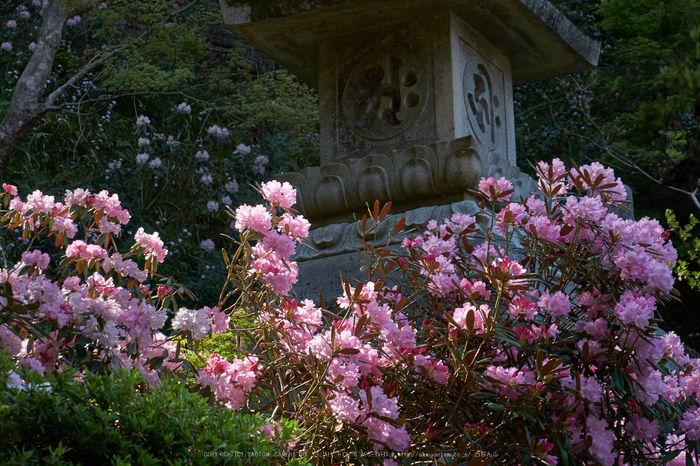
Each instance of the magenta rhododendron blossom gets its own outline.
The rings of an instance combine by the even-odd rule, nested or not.
[[[287,182],[281,183],[275,180],[262,184],[261,192],[265,200],[274,205],[287,209],[291,208],[296,201],[296,190]]]
[[[509,201],[511,196],[513,187],[511,182],[504,177],[497,180],[492,177],[487,179],[482,177],[478,185],[478,189],[488,198],[494,201],[498,200],[503,201]]]
[[[168,252],[160,238],[158,231],[150,235],[146,233],[142,227],[137,230],[134,236],[135,242],[144,249],[147,259],[155,258],[161,264],[164,260]]]
[[[272,217],[265,207],[259,205],[252,207],[244,204],[237,208],[235,218],[236,222],[235,226],[238,231],[242,232],[249,229],[259,233],[265,233],[271,229],[272,225],[271,221]]]
[[[8,194],[12,196],[17,196],[18,194],[17,187],[9,184],[3,183],[2,187],[4,191]]]

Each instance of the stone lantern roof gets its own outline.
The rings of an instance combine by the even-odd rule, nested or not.
[[[315,88],[319,88],[319,46],[324,38],[370,28],[378,25],[396,23],[419,18],[440,9],[448,9],[458,16],[511,61],[512,79],[514,83],[544,79],[592,68],[597,64],[600,44],[586,36],[547,0],[240,0],[220,0],[224,21],[237,35]]]

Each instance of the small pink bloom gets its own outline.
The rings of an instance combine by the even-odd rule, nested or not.
[[[3,42],[1,46],[0,44],[0,49],[10,52],[12,49],[12,44],[9,42]]]
[[[17,25],[16,21],[12,20],[8,21],[7,24],[6,24],[8,28],[13,28],[13,29],[17,27]]]
[[[3,183],[2,187],[5,192],[12,196],[16,196],[18,195],[18,191],[16,186],[9,184]]]

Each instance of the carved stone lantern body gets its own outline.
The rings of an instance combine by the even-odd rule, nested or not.
[[[528,195],[535,186],[516,166],[512,83],[562,75],[596,66],[600,44],[584,36],[547,0],[220,0],[225,23],[238,35],[319,90],[320,109],[321,166],[279,175],[278,179],[290,182],[299,191],[297,209],[312,222],[310,247],[300,252],[300,277],[317,275],[341,269],[349,273],[355,266],[356,230],[352,214],[363,215],[367,203],[392,201],[392,212],[407,217],[407,227],[422,227],[432,218],[443,219],[455,212],[474,213],[477,209],[467,190],[475,188],[481,176],[505,176],[515,181],[517,195]],[[310,278],[311,292],[324,289]]]

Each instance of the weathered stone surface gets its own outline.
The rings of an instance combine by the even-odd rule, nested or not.
[[[451,140],[473,135],[479,151],[498,151],[515,163],[515,149],[510,60],[456,15],[447,10],[442,9],[421,17],[351,32],[321,39],[319,50],[319,79],[321,130],[321,160],[323,164],[358,158],[380,151],[405,148],[438,140]]]
[[[513,81],[535,79],[568,73],[593,66],[597,61],[599,44],[583,35],[550,3],[544,0],[491,0],[487,2],[471,0],[360,0],[350,1],[328,0],[220,0],[225,21],[236,33],[319,90],[321,129],[321,165],[330,164],[389,150],[398,150],[439,140],[452,140],[470,136],[483,147],[476,148],[481,154],[495,150],[516,164],[512,90]]]
[[[313,228],[307,242],[300,246],[294,259],[301,262],[354,252],[361,248],[357,223],[353,221],[339,222]],[[389,233],[401,218],[405,217],[405,232],[414,229],[424,230],[428,222],[432,219],[440,221],[450,217],[457,212],[470,215],[476,215],[479,211],[476,202],[470,197],[469,199],[441,204],[432,204],[407,210],[393,208],[376,237],[378,244],[386,243]],[[514,188],[513,199],[526,198],[537,189],[531,178],[493,152],[485,161],[484,166],[488,167],[482,175],[486,177],[492,176],[496,178],[505,177],[513,182]],[[361,219],[366,209],[357,212],[357,218]],[[374,204],[373,200],[370,205]]]
[[[238,35],[316,88],[318,84],[318,48],[320,39],[377,25],[401,22],[409,18],[421,18],[440,9],[451,10],[467,22],[483,37],[511,58],[514,81],[535,80],[574,72],[594,66],[597,62],[599,43],[585,36],[547,0],[300,0],[220,0],[225,23]]]
[[[298,191],[296,208],[315,226],[352,220],[354,214],[362,214],[367,204],[373,204],[377,200],[383,203],[392,201],[395,213],[423,206],[440,205],[471,198],[467,190],[476,188],[480,178],[488,172],[488,168],[484,163],[490,154],[471,136],[448,142],[440,141],[427,145],[421,145],[398,151],[369,155],[360,159],[350,159],[340,163],[330,163],[296,172],[278,175],[277,179],[291,183]],[[510,165],[509,161],[499,155],[497,159],[501,164]]]

